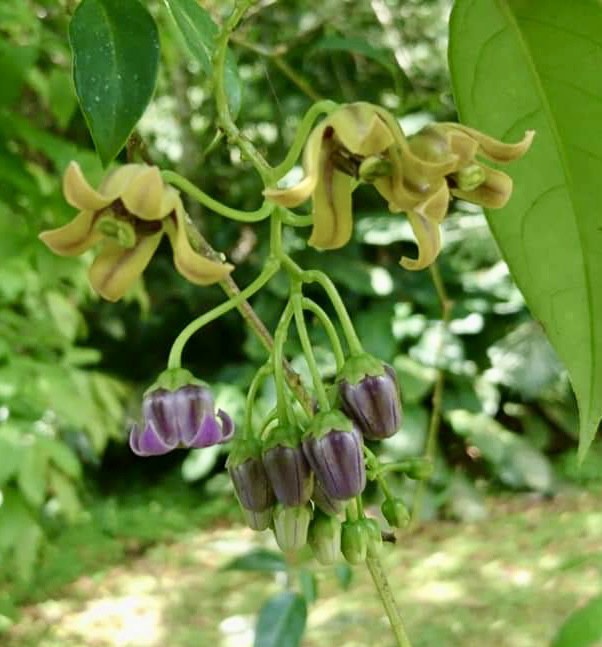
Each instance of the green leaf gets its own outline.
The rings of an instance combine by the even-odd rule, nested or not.
[[[74,59],[73,69],[76,92],[98,153],[105,167],[118,154],[152,97],[157,77],[159,58],[159,40],[158,31],[152,16],[137,0],[84,0],[76,9],[68,30]]]
[[[215,39],[219,29],[208,12],[204,9],[194,0],[165,0],[168,7],[182,35],[191,54],[196,58],[205,74],[210,78],[213,72],[213,59]],[[226,55],[224,74],[224,85],[231,113],[235,118],[240,110],[242,87],[235,58],[229,49]]]
[[[37,507],[41,506],[44,502],[46,497],[46,487],[48,463],[48,456],[42,444],[34,441],[26,450],[21,462],[17,480],[20,490],[24,497],[32,506]]]
[[[307,616],[306,600],[300,594],[288,591],[276,595],[269,599],[260,612],[257,623],[254,647],[299,647],[305,628]]]
[[[298,573],[300,589],[308,605],[314,603],[318,597],[318,584],[316,576],[310,569],[302,568]]]
[[[347,564],[342,563],[335,565],[335,574],[338,581],[343,591],[347,591],[351,584],[353,577],[353,569]]]
[[[596,0],[583,0],[578,7],[564,0],[482,0],[457,0],[451,19],[449,55],[455,98],[463,122],[508,142],[519,140],[526,129],[535,129],[537,134],[529,154],[509,167],[516,187],[512,198],[505,210],[488,214],[489,223],[514,276],[534,316],[541,322],[552,344],[569,371],[580,409],[580,454],[583,458],[595,435],[602,413],[602,294],[597,283],[602,272],[600,216],[602,163],[602,140],[597,136],[602,108],[602,78],[598,63],[602,45],[602,10]]]
[[[241,556],[233,559],[223,567],[223,570],[258,571],[259,572],[277,572],[286,571],[288,567],[282,555],[273,551],[262,549],[257,549]]]
[[[584,607],[578,609],[571,614],[562,626],[552,643],[551,647],[595,647],[602,639],[602,596],[598,596],[589,601]]]

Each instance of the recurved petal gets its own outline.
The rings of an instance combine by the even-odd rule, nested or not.
[[[320,170],[320,161],[322,153],[323,139],[326,126],[323,122],[313,130],[308,139],[305,147],[303,159],[303,164],[305,175],[304,179],[293,187],[280,189],[276,188],[266,188],[263,193],[265,197],[282,206],[289,208],[295,207],[306,201],[312,194],[318,181],[318,177]]]
[[[358,102],[345,105],[330,115],[327,121],[330,126],[334,128],[337,137],[343,146],[352,153],[363,157],[373,155],[378,155],[394,143],[394,137],[390,129],[372,105],[366,102]]]
[[[345,245],[351,237],[353,224],[352,215],[352,194],[354,179],[336,169],[331,158],[326,154],[324,158],[324,164],[314,192],[313,203],[313,228],[308,243],[318,249],[336,249]]]
[[[107,206],[111,201],[92,188],[85,178],[78,163],[72,160],[68,166],[63,177],[63,191],[66,201],[72,206],[81,210],[93,212],[101,209]]]
[[[174,449],[177,444],[170,444],[157,433],[154,427],[150,424],[146,424],[143,429],[136,425],[133,426],[130,433],[129,441],[130,447],[135,454],[142,457],[165,454]]]
[[[149,167],[143,164],[126,164],[108,173],[99,187],[99,191],[105,199],[111,202],[121,196],[129,184],[142,172]]]
[[[153,166],[149,166],[141,169],[130,181],[123,190],[120,196],[123,203],[128,211],[133,214],[144,220],[157,220],[162,218],[162,202],[164,190],[163,181],[159,169]]]
[[[401,266],[409,270],[420,270],[429,266],[436,258],[441,248],[439,226],[437,222],[415,211],[410,211],[407,215],[417,240],[418,250],[418,257],[414,259],[403,257],[400,262]]]
[[[162,231],[150,236],[141,237],[133,248],[124,248],[114,241],[107,241],[106,246],[92,264],[89,273],[89,279],[94,289],[104,298],[110,301],[116,301],[121,298],[140,276],[150,261],[159,244],[162,236]]]
[[[426,217],[438,223],[442,222],[446,215],[449,207],[450,195],[449,189],[446,181],[442,178],[439,188],[432,193],[427,199],[418,205],[414,210],[422,216]]]
[[[485,173],[485,181],[472,191],[463,191],[452,187],[451,191],[452,195],[466,201],[478,204],[488,208],[502,208],[508,201],[512,192],[513,183],[511,178],[503,172],[483,166]]]
[[[526,131],[522,140],[514,144],[510,144],[504,143],[477,130],[460,124],[448,123],[442,124],[442,126],[452,130],[458,130],[468,135],[478,143],[479,147],[479,152],[484,156],[494,161],[502,163],[509,162],[519,158],[524,155],[529,148],[536,132],[532,130]]]
[[[74,256],[82,253],[97,243],[103,236],[94,229],[95,217],[93,213],[89,211],[81,211],[73,220],[62,227],[46,231],[40,233],[39,237],[54,253],[65,256]]]
[[[166,218],[164,226],[172,246],[174,257],[174,263],[178,272],[191,282],[198,285],[211,285],[224,279],[234,268],[232,264],[217,262],[209,259],[194,251],[190,243],[186,230],[186,214],[180,202],[175,213]]]

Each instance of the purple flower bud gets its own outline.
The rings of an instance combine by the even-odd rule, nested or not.
[[[332,498],[325,492],[323,487],[317,479],[314,479],[314,487],[311,499],[318,508],[328,516],[335,516],[344,510],[344,504],[342,501]]]
[[[313,488],[313,476],[300,444],[297,433],[293,430],[286,427],[278,427],[270,432],[270,437],[263,452],[263,463],[273,490],[279,502],[286,506],[303,506],[309,501]]]
[[[130,434],[130,446],[133,452],[140,456],[145,456],[165,454],[178,447],[191,448],[203,448],[229,441],[234,433],[234,425],[230,417],[220,409],[216,416],[213,395],[207,386],[195,384],[188,384],[173,390],[158,388],[146,394],[143,401],[143,426],[134,425]]]
[[[270,509],[275,502],[275,497],[261,458],[261,444],[255,440],[241,440],[236,441],[227,461],[227,468],[233,483],[239,502],[244,509],[255,513],[261,513]]]
[[[325,493],[334,499],[345,500],[358,495],[362,492],[366,484],[362,436],[358,429],[340,411],[330,411],[317,414],[304,435],[303,450],[313,471],[320,482]]]
[[[343,412],[356,423],[366,439],[375,440],[387,438],[395,434],[400,428],[402,421],[402,409],[397,379],[395,371],[392,367],[368,356],[355,357],[348,361],[339,378],[339,392]]]

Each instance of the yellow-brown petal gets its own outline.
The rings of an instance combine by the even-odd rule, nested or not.
[[[41,232],[38,237],[56,254],[64,256],[75,256],[81,254],[93,246],[102,238],[102,235],[94,229],[95,217],[91,211],[82,211],[71,221],[65,225],[55,229]]]
[[[442,178],[439,188],[432,193],[428,198],[414,208],[414,212],[431,220],[437,223],[441,223],[447,214],[449,206],[450,196],[449,189],[446,180]]]
[[[194,251],[190,243],[186,229],[186,214],[181,202],[174,215],[170,215],[165,221],[164,227],[172,246],[174,257],[174,263],[178,272],[191,282],[198,285],[210,285],[220,281],[230,274],[235,267],[228,263],[217,262],[209,259]]]
[[[335,131],[336,135],[342,146],[353,154],[364,157],[380,154],[394,143],[394,137],[389,127],[380,116],[373,105],[366,102],[357,102],[342,106],[328,117],[327,122]]]
[[[318,177],[321,153],[323,144],[323,137],[326,126],[324,122],[313,130],[308,139],[304,150],[303,163],[305,178],[299,183],[293,187],[281,189],[275,188],[268,188],[264,190],[263,195],[270,200],[282,206],[289,208],[295,207],[306,201],[312,194],[318,181]]]
[[[466,134],[475,140],[479,146],[479,152],[485,157],[493,161],[501,163],[506,163],[517,159],[523,156],[529,148],[536,132],[532,130],[526,131],[522,140],[514,144],[510,144],[504,143],[477,130],[460,124],[448,123],[444,123],[440,125],[452,130],[458,130]]]
[[[469,202],[475,203],[487,208],[501,208],[507,203],[511,195],[513,183],[511,178],[506,174],[500,171],[484,166],[481,166],[485,172],[485,181],[475,189],[471,191],[464,191],[452,187],[451,192],[454,196]]]
[[[164,189],[164,185],[160,172],[158,168],[149,166],[140,170],[129,182],[120,195],[122,202],[128,211],[143,220],[153,221],[161,219],[163,215],[161,211]]]
[[[408,218],[417,240],[418,250],[418,256],[415,260],[407,257],[401,257],[400,265],[406,269],[415,271],[423,269],[432,264],[437,257],[441,248],[439,225],[434,221],[429,218],[414,212],[408,212]]]
[[[153,235],[141,237],[133,248],[124,248],[114,241],[108,241],[103,249],[94,261],[89,271],[89,278],[92,286],[105,300],[116,301],[123,297],[130,288],[138,279],[150,261],[160,242],[163,232],[161,231]]]
[[[111,200],[108,200],[102,195],[91,187],[85,178],[78,163],[71,160],[63,176],[63,191],[66,201],[72,206],[80,210],[93,212],[101,209],[110,204]]]
[[[144,164],[125,164],[108,173],[103,180],[99,188],[99,192],[110,202],[120,198],[130,183],[141,173],[150,167]]]
[[[352,212],[352,194],[354,179],[348,175],[337,170],[328,150],[323,150],[323,161],[313,197],[313,228],[308,243],[318,249],[335,249],[343,246],[350,240],[353,225]]]

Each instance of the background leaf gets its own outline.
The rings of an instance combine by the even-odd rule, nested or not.
[[[74,59],[73,70],[75,85],[79,101],[100,158],[105,166],[117,155],[146,108],[154,91],[158,71],[159,55],[159,36],[154,20],[145,8],[136,0],[83,0],[76,10],[69,28],[70,41]]]
[[[602,110],[602,78],[599,64],[602,47],[602,10],[596,0],[583,0],[577,4],[556,0],[482,0],[457,0],[451,17],[449,57],[455,96],[462,122],[509,142],[518,140],[527,128],[538,131],[534,144],[524,159],[512,164],[511,173],[515,181],[514,195],[505,210],[488,214],[488,221],[533,314],[542,323],[551,342],[568,369],[578,402],[581,416],[580,451],[583,456],[596,432],[602,413],[602,294],[596,284],[602,273],[602,233],[599,213],[602,166],[602,140],[597,136]]]
[[[257,549],[234,559],[224,566],[224,570],[256,571],[263,572],[272,572],[287,571],[287,566],[282,554],[272,551],[264,549]]]
[[[205,75],[211,76],[213,71],[213,64],[214,42],[218,29],[209,13],[194,0],[165,0],[189,50],[199,63]],[[235,118],[240,109],[242,88],[235,58],[229,49],[226,56],[224,75],[224,84],[230,110]]]
[[[552,644],[552,647],[593,647],[598,644],[602,637],[602,596],[599,596],[589,601],[584,607],[578,609],[572,613],[562,626]]]
[[[260,612],[257,624],[254,647],[298,647],[304,632],[307,616],[306,600],[300,594],[292,592],[283,592],[269,599]]]

